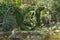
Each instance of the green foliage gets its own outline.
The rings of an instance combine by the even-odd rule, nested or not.
[[[13,27],[16,27],[16,19],[15,19],[15,16],[12,15],[14,11],[14,4],[9,3],[8,4],[4,2],[0,4],[0,16],[2,16],[3,19],[3,23],[2,26],[4,31],[11,31],[13,29]],[[11,28],[12,27],[12,28]]]
[[[40,17],[41,21],[43,20],[46,15],[47,17],[47,11],[49,11],[49,10],[53,12],[57,11],[55,10],[59,11],[57,10],[59,7],[58,5],[56,9],[55,5],[56,7],[56,3],[55,2],[57,1],[51,0],[52,1],[48,0],[44,1],[46,0],[37,0],[37,2],[36,0],[37,4],[33,6],[27,6],[26,4],[24,5],[23,3],[23,7],[21,4],[19,8],[18,6],[16,9],[17,12],[15,12],[17,17],[16,20],[17,18],[18,23],[20,26],[20,27],[23,26],[22,29],[26,30],[30,30],[35,28],[37,28],[33,26],[36,26],[36,20],[35,11],[38,9],[36,8],[42,7],[46,8],[45,9],[41,11]],[[48,1],[48,5],[47,3]],[[58,3],[57,2],[57,4],[58,4]],[[18,14],[18,15],[17,16],[17,14]],[[35,15],[32,15],[33,14]],[[39,17],[38,16],[38,18],[39,18]],[[20,24],[21,24],[22,25],[20,25]],[[32,24],[32,25],[31,26],[31,24]],[[42,25],[42,24],[41,23],[41,25]],[[38,28],[39,28],[39,27],[38,26]]]
[[[23,13],[22,11],[23,17],[23,23],[24,27],[21,28],[24,30],[30,30],[34,27],[35,23],[35,22],[34,18],[35,20],[34,13],[34,7],[32,6],[27,6],[29,7],[24,7],[26,8],[22,9]]]
[[[21,4],[21,0],[15,0],[15,2],[16,6],[20,6]]]
[[[57,0],[55,1],[55,0],[38,0],[36,1],[36,5],[35,5],[34,6],[32,5],[32,6],[30,4],[23,4],[23,5],[21,5],[21,0],[15,0],[15,2],[12,3],[4,2],[3,3],[0,3],[0,17],[2,17],[3,18],[3,22],[4,22],[2,26],[3,26],[3,28],[4,30],[9,30],[11,27],[15,27],[17,23],[18,25],[17,27],[21,28],[21,30],[37,30],[37,29],[40,29],[40,26],[39,27],[35,25],[37,24],[37,20],[36,20],[36,11],[39,8],[40,10],[42,7],[44,7],[44,10],[38,12],[40,12],[40,14],[39,14],[40,16],[38,17],[38,20],[42,21],[47,14],[47,11],[49,11],[49,10],[53,12],[56,12],[57,14],[56,13],[59,22],[60,21],[60,1],[59,0],[58,1]],[[41,34],[43,34],[44,32],[41,31],[42,32]],[[41,23],[40,25],[42,25],[42,22]],[[47,2],[49,2],[47,3]],[[41,18],[39,19],[39,18]],[[16,23],[16,22],[18,22]],[[37,15],[38,16],[38,15]],[[41,20],[40,19],[41,19]]]

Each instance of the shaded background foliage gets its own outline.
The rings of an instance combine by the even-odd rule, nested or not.
[[[4,31],[9,31],[10,29],[10,31],[14,28],[12,27],[16,27],[16,21],[15,16],[12,15],[14,11],[14,4],[3,2],[4,3],[0,3],[0,16],[1,14],[0,18],[1,17],[3,18],[3,22],[2,26]],[[2,19],[0,19],[0,20],[1,20]]]
[[[21,0],[16,0],[12,2],[7,2],[7,1],[4,1],[4,2],[0,3],[0,15],[3,18],[3,23],[2,26],[4,30],[11,30],[9,28],[13,27],[12,30],[14,27],[20,28],[21,30],[27,30],[28,31],[28,30],[35,30],[35,29],[38,29],[45,26],[47,24],[45,23],[46,20],[45,20],[45,18],[48,14],[47,12],[49,12],[49,11],[52,12],[53,15],[54,16],[54,14],[57,14],[55,15],[57,17],[57,19],[54,17],[52,18],[52,21],[54,19],[57,20],[58,22],[60,21],[60,16],[59,15],[60,15],[60,11],[59,11],[60,10],[60,1],[59,0],[57,1],[57,0],[35,0],[35,1],[32,1],[30,2],[30,0],[29,1],[30,3],[27,3],[27,1],[25,3],[22,4],[21,2]],[[47,2],[49,3],[47,4]],[[47,25],[49,25],[48,23]],[[31,4],[32,3],[32,4]],[[51,22],[52,23],[52,22]],[[50,25],[51,26],[51,25]],[[49,26],[48,27],[49,27]]]

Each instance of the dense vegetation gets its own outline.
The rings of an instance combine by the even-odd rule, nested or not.
[[[20,30],[28,30],[26,31],[33,30],[42,30],[40,29],[44,30],[42,29],[47,27],[48,28],[53,27],[51,28],[55,27],[56,30],[57,28],[58,27],[59,28],[58,22],[60,22],[60,10],[59,12],[60,8],[60,0],[39,0],[31,1],[31,3],[28,2],[27,4],[27,0],[23,5],[21,2],[21,0],[16,0],[12,2],[10,2],[4,1],[0,3],[0,17],[1,19],[0,20],[4,20],[2,21],[3,23],[1,26],[3,27],[3,31],[11,31],[15,28],[19,29]],[[31,0],[29,0],[29,1],[30,1]],[[58,26],[57,26],[57,25],[58,25]]]
[[[35,35],[37,38],[36,33],[37,35],[42,36],[40,37],[44,40],[47,38],[49,38],[47,37],[51,35],[49,34],[54,35],[58,36],[56,34],[60,35],[60,0],[3,0],[5,1],[1,1],[0,4],[0,33],[2,31],[7,32],[3,35],[4,37],[4,38],[2,37],[2,39],[0,37],[1,40],[2,40],[3,38],[4,40],[6,39],[4,39],[6,37],[7,40],[8,38],[8,36],[12,34],[14,35],[18,34],[24,36],[25,35],[26,36],[30,35],[29,36]],[[27,33],[20,33],[20,34],[18,33],[22,31],[26,31],[29,33],[25,34]],[[32,32],[32,33],[29,32],[33,31]],[[37,33],[38,31],[38,34]],[[15,33],[17,34],[14,34]],[[6,34],[8,35],[5,35]]]

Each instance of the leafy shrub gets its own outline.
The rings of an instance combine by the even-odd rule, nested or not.
[[[14,15],[13,17],[14,8],[14,4],[8,3],[3,2],[3,3],[0,4],[0,15],[3,19],[3,23],[2,26],[4,31],[8,31],[12,29],[14,28],[12,27],[16,27],[16,20]]]

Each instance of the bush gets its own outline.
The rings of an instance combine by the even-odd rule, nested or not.
[[[5,3],[4,1],[3,3],[0,3],[0,15],[3,18],[3,23],[2,26],[4,31],[8,31],[14,28],[13,27],[16,27],[16,19],[15,19],[15,16],[13,16],[13,12],[14,12],[14,4],[11,3]],[[12,27],[12,28],[11,28]]]

